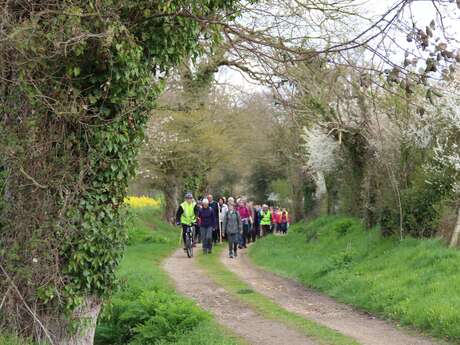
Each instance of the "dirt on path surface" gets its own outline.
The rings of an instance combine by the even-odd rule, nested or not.
[[[295,281],[281,277],[259,268],[252,264],[247,256],[246,249],[238,252],[238,259],[229,259],[226,251],[222,252],[221,260],[229,269],[256,291],[268,297],[285,309],[310,319],[355,339],[363,345],[422,345],[443,344],[433,339],[409,334],[389,322],[378,319],[362,312],[357,311],[347,305],[341,304],[322,294],[304,287]]]
[[[165,270],[174,281],[177,291],[195,300],[203,308],[211,312],[219,323],[239,336],[245,339],[249,344],[258,345],[279,345],[283,344],[296,345],[313,345],[316,343],[300,332],[273,320],[265,318],[251,309],[251,308],[231,295],[223,288],[213,282],[197,264],[194,259],[188,259],[181,248],[162,263]]]

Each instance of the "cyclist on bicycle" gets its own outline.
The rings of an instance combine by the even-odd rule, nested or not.
[[[185,251],[186,239],[186,234],[187,228],[195,225],[197,221],[198,209],[196,202],[194,200],[192,193],[188,192],[185,196],[185,200],[179,207],[176,214],[176,225],[182,225],[182,235],[184,246]]]

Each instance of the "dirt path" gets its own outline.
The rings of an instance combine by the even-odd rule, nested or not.
[[[221,324],[246,340],[249,344],[258,345],[279,345],[283,344],[296,345],[312,345],[316,343],[299,332],[273,320],[267,319],[255,312],[248,306],[231,296],[222,288],[213,282],[197,265],[194,259],[187,259],[182,249],[178,250],[170,257],[164,261],[163,267],[173,280],[178,291],[183,294],[196,300],[201,307],[213,313],[217,321]]]
[[[243,249],[239,254],[238,259],[228,259],[226,251],[222,252],[221,260],[229,269],[252,287],[256,291],[270,298],[287,310],[299,314],[355,339],[364,345],[420,345],[441,344],[433,340],[425,337],[413,336],[402,330],[398,329],[389,322],[383,321],[362,312],[357,311],[346,305],[337,302],[317,292],[310,290],[291,280],[283,278],[254,266]]]

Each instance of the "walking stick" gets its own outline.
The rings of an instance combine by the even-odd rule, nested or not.
[[[222,243],[222,224],[223,223],[219,222],[219,226],[220,236],[220,243]]]
[[[220,243],[222,243],[222,222],[220,220],[220,216],[221,212],[220,208],[218,209],[219,215],[219,219],[218,217],[219,221],[218,219],[219,223],[219,233]]]

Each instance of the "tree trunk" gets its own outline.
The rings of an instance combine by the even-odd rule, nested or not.
[[[376,207],[377,197],[376,193],[377,187],[374,174],[368,170],[365,176],[363,187],[364,194],[364,198],[363,203],[364,203],[363,212],[363,219],[367,229],[374,227],[377,223],[377,216]]]
[[[459,205],[457,212],[457,220],[456,225],[453,232],[450,243],[450,247],[453,247],[457,245],[458,244],[458,240],[460,233],[460,207]]]
[[[316,178],[315,177],[316,187],[316,194],[315,196],[317,201],[316,204],[316,209],[315,213],[319,216],[328,214],[328,192],[327,188],[324,174],[322,172],[318,172]]]
[[[175,222],[175,215],[178,207],[179,191],[180,187],[177,179],[175,176],[169,176],[167,180],[163,190],[165,198],[165,202],[164,217],[167,222],[174,224]]]
[[[83,320],[84,324],[80,330],[74,335],[67,339],[57,344],[61,345],[91,345],[93,344],[96,327],[98,316],[100,312],[102,304],[98,299],[92,298],[88,298],[84,306],[77,312],[77,316],[79,320]]]
[[[292,202],[292,214],[293,218],[292,221],[295,222],[302,220],[304,217],[304,191],[302,187],[304,182],[304,178],[303,173],[300,167],[295,164],[291,164],[289,171],[289,175],[288,179],[291,183],[290,194]]]
[[[302,220],[304,216],[304,202],[303,189],[298,186],[294,188],[293,193],[293,217],[294,215],[293,220],[295,222]]]
[[[94,341],[94,337],[98,318],[102,306],[102,302],[99,298],[92,296],[88,296],[85,301],[84,304],[74,311],[73,316],[75,320],[80,323],[80,325],[75,333],[70,333],[68,321],[64,317],[56,319],[55,315],[47,316],[42,316],[39,318],[44,322],[39,325],[36,325],[36,334],[39,342],[48,343],[50,342],[50,336],[53,341],[52,345],[92,345]]]

